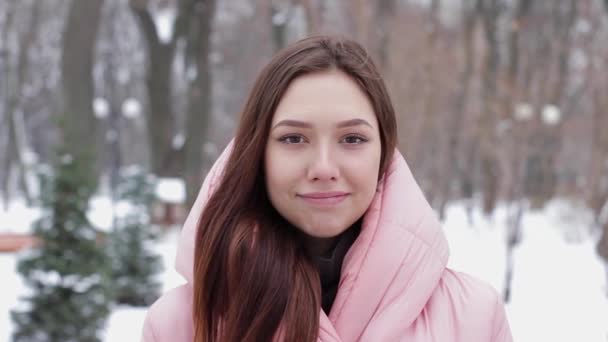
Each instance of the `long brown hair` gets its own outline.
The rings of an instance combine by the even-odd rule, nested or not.
[[[304,74],[336,69],[348,74],[368,96],[379,122],[382,152],[379,178],[384,174],[396,145],[396,126],[394,110],[383,81],[367,52],[357,43],[351,40],[327,36],[317,36],[301,40],[278,52],[261,72],[256,81],[243,110],[235,137],[233,149],[227,161],[219,184],[209,200],[199,220],[194,260],[194,290],[193,316],[196,342],[222,341],[237,342],[271,341],[280,328],[286,341],[314,342],[318,336],[321,295],[319,276],[299,239],[296,231],[271,205],[266,192],[263,166],[264,154],[273,115],[280,100],[291,81]]]

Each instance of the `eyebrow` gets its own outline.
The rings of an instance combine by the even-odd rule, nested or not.
[[[293,120],[282,120],[271,129],[274,129],[280,126],[285,126],[305,128],[312,128],[312,124],[303,121]],[[338,128],[353,127],[351,126],[365,125],[374,128],[370,123],[363,119],[356,119],[352,119],[339,122],[336,126]]]

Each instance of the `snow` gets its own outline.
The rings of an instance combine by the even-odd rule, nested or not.
[[[175,9],[167,6],[161,9],[156,10],[153,16],[157,31],[158,36],[161,42],[167,45],[171,40],[173,36],[173,25],[176,18],[177,13]]]
[[[0,292],[0,336],[0,342],[9,341],[11,333],[13,328],[9,310],[17,307],[21,308],[23,304],[19,302],[18,296],[26,295],[27,289],[23,281],[16,273],[16,259],[14,254],[0,254],[0,275],[2,275],[2,284],[3,288]],[[107,322],[104,333],[104,341],[139,341],[147,308],[138,308],[126,306],[117,306],[113,310]],[[155,246],[155,251],[163,257],[163,270],[160,275],[163,283],[162,291],[166,292],[173,288],[184,284],[185,280],[174,270],[173,263],[177,249],[177,243],[179,235],[178,229],[173,229],[164,236]],[[89,284],[96,279],[92,276],[86,283]]]
[[[583,18],[579,18],[576,22],[574,31],[579,34],[585,34],[589,33],[592,29],[592,25],[591,24],[588,20]]]
[[[185,135],[181,133],[179,133],[175,135],[172,140],[172,145],[173,149],[178,150],[182,148],[185,142]]]
[[[93,106],[95,117],[99,119],[102,119],[107,117],[109,113],[109,105],[106,99],[100,98],[95,98],[93,101]]]
[[[9,309],[20,307],[23,307],[19,305],[19,297],[25,294],[26,288],[24,283],[21,277],[17,276],[16,269],[16,260],[14,255],[10,254],[0,254],[0,275],[2,275],[2,291],[0,291],[0,341],[9,341],[10,334],[12,330],[12,321],[11,321]]]
[[[4,205],[0,199],[0,233],[7,233],[26,234],[31,232],[32,225],[41,215],[41,209],[28,207],[22,199],[17,199],[10,202],[8,208],[4,208]],[[91,198],[89,211],[87,213],[87,218],[98,230],[108,232],[112,230],[112,222],[114,215],[118,218],[126,216],[134,210],[136,210],[133,205],[125,201],[119,201],[113,204],[109,197],[97,195]],[[186,191],[173,189],[176,185],[166,184],[163,190],[168,193],[167,196],[171,195],[173,199],[186,198],[180,191]],[[183,181],[181,186],[183,187]]]
[[[549,203],[544,211],[528,212],[523,218],[523,234],[522,243],[514,249],[515,259],[511,302],[506,305],[507,313],[514,341],[580,341],[599,342],[608,340],[608,296],[604,267],[595,250],[595,244],[589,233],[590,213],[574,201],[558,200]],[[466,272],[488,282],[501,292],[504,286],[505,246],[502,237],[505,230],[506,208],[502,207],[498,209],[493,220],[484,217],[477,211],[474,215],[475,226],[470,227],[462,206],[450,206],[444,227],[451,249],[449,267]],[[568,239],[575,231],[578,239]]]
[[[569,62],[573,69],[575,69],[580,72],[582,72],[587,66],[589,62],[585,52],[584,50],[580,48],[575,48],[577,49],[573,49]]]
[[[155,192],[157,197],[161,200],[165,202],[174,203],[184,203],[186,198],[186,191],[185,184],[183,180],[178,178],[160,178],[158,181]]]
[[[33,223],[41,216],[41,210],[38,208],[34,208],[28,207],[22,199],[10,201],[6,208],[1,199],[0,202],[0,233],[8,233],[23,234],[29,232]]]
[[[136,99],[132,98],[128,98],[123,102],[122,106],[122,110],[123,116],[130,119],[134,119],[139,117],[140,115],[141,117],[142,108],[141,103]]]
[[[564,341],[606,342],[608,338],[608,301],[604,265],[595,252],[595,243],[589,228],[589,212],[576,201],[562,199],[551,202],[544,210],[528,212],[523,216],[523,240],[514,250],[514,268],[511,302],[505,305],[514,340],[519,342]],[[469,224],[463,202],[456,202],[448,207],[444,230],[450,244],[451,254],[448,266],[459,271],[466,272],[489,283],[501,292],[504,284],[505,254],[504,236],[507,208],[503,206],[498,208],[493,217],[489,218],[482,215],[478,209],[473,210],[473,225]],[[104,332],[104,341],[123,341],[139,340],[147,309],[120,306],[113,309]],[[3,281],[3,289],[0,293],[0,307],[14,308],[20,305],[16,297],[28,291],[15,271],[15,256],[10,254],[0,254],[0,271]],[[174,229],[164,235],[153,247],[163,257],[164,269],[161,274],[164,292],[185,282],[173,267],[178,238],[178,229]],[[0,341],[7,341],[13,328],[7,310],[0,310]],[[11,211],[20,206],[18,202],[10,204]],[[0,218],[13,215],[0,210]],[[102,206],[96,209],[101,217],[104,210]],[[0,225],[6,221],[0,219]]]
[[[271,18],[273,26],[280,26],[285,25],[288,19],[289,11],[289,6],[292,6],[290,5],[286,6],[284,6],[284,8],[277,9],[276,11]]]
[[[89,211],[87,213],[87,217],[94,227],[100,231],[109,232],[113,229],[113,217],[121,218],[126,216],[134,210],[138,210],[133,205],[126,201],[118,201],[113,203],[110,197],[104,196],[95,196],[91,198]]]
[[[516,106],[514,116],[517,121],[529,121],[534,116],[534,112],[532,106],[529,104],[525,103],[521,103]]]
[[[189,81],[193,81],[197,79],[198,73],[196,65],[194,63],[190,65],[189,65],[186,70],[186,77]]]
[[[26,148],[23,153],[23,160],[26,164],[31,165],[38,163],[39,159],[39,157],[37,153],[29,148],[26,147]]]
[[[555,125],[559,122],[561,118],[561,114],[560,110],[557,106],[553,105],[549,104],[551,105],[547,105],[543,108],[542,115],[542,119],[545,124],[550,125]]]
[[[73,162],[73,158],[72,155],[68,154],[65,154],[61,156],[61,163],[64,164],[69,164]]]
[[[527,215],[525,225],[534,229],[527,229],[521,245],[518,249],[514,267],[516,274],[513,280],[513,304],[508,309],[515,341],[603,341],[608,340],[608,301],[605,295],[606,289],[603,265],[595,253],[594,245],[590,240],[576,244],[568,244],[559,236],[557,231],[547,224],[546,218],[537,213]]]
[[[110,316],[107,323],[107,329],[104,333],[104,341],[139,341],[141,338],[141,334],[146,312],[146,308],[137,308],[126,306],[120,306],[113,311],[113,312]]]

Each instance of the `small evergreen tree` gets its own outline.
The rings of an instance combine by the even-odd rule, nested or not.
[[[116,191],[116,196],[122,206],[126,206],[126,214],[120,213],[115,220],[115,228],[110,237],[108,247],[112,262],[112,276],[116,303],[136,306],[149,306],[160,296],[161,284],[157,275],[162,268],[161,257],[150,250],[150,244],[158,237],[158,232],[150,223],[148,212],[153,196],[153,178],[139,169],[131,168],[122,172]]]
[[[98,332],[104,325],[110,310],[111,298],[109,291],[109,262],[99,242],[98,233],[88,220],[86,216],[89,200],[95,189],[95,179],[91,179],[91,165],[85,155],[73,156],[62,149],[51,172],[41,176],[40,204],[43,214],[34,226],[34,234],[39,240],[38,246],[24,253],[18,262],[18,271],[23,277],[30,290],[30,295],[23,299],[22,306],[11,313],[15,326],[13,337],[14,341],[79,341],[99,341]]]

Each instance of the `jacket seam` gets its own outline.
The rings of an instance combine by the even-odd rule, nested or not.
[[[406,230],[413,238],[421,242],[426,248],[426,253],[431,256],[435,260],[442,262],[442,258],[437,254],[432,252],[432,244],[425,241],[417,234],[409,230]],[[391,285],[395,283],[395,279],[399,274],[407,258],[407,253],[403,255],[402,259],[399,264],[399,267],[391,279],[391,281],[388,286],[385,290],[383,294],[382,298],[384,298]],[[415,225],[415,231],[422,225],[425,220],[429,215],[429,213],[425,213],[427,214],[421,215],[421,217]],[[413,275],[407,282],[403,289],[403,293],[407,292],[410,287],[411,287],[415,277]],[[381,306],[379,302],[371,316],[372,319],[380,309]],[[362,331],[362,333],[359,337],[363,334],[371,322],[371,318]],[[393,221],[392,220],[393,224],[397,224],[398,222]],[[386,303],[387,306],[393,301]]]
[[[359,278],[364,265],[368,259],[368,256],[371,248],[370,248],[373,243],[377,238],[378,230],[376,229],[367,246],[362,260],[354,276],[354,281],[352,281],[348,289],[348,292],[345,298],[342,302],[339,312],[337,313],[337,317],[341,316],[343,312],[347,302],[348,302],[352,295],[353,290]],[[375,223],[376,227],[379,225],[381,216],[381,209],[380,209],[377,215],[377,219]],[[382,208],[382,202],[384,202],[384,197],[380,197],[381,202],[379,207]],[[362,332],[366,329],[364,328]]]
[[[150,320],[147,323],[152,336],[152,342],[154,342],[158,341],[157,337],[156,336],[155,330],[154,328],[155,324],[152,324],[152,320],[153,318],[154,317],[150,316]],[[150,314],[152,314],[151,312]]]
[[[492,320],[491,341],[494,341],[496,338],[497,334],[496,323],[496,319],[499,308],[499,296],[495,296],[493,317]]]

